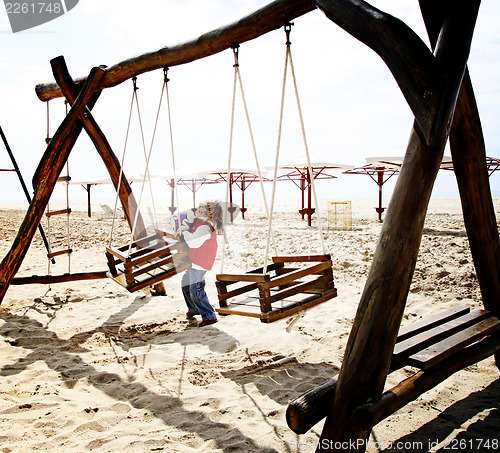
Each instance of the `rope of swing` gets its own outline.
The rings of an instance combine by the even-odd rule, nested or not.
[[[137,204],[138,208],[135,213],[133,225],[131,231],[127,254],[130,255],[130,254],[134,240],[135,233],[140,212],[139,207],[141,204],[144,192],[144,188],[147,180],[148,180],[150,189],[154,216],[156,220],[156,210],[152,188],[149,166],[150,159],[152,152],[158,119],[159,113],[159,109],[158,111],[154,128],[154,131],[148,153],[146,149],[145,139],[140,107],[137,93],[138,89],[137,84],[137,79],[134,75],[133,80],[133,99],[135,103],[138,116],[139,126],[141,137],[143,151],[145,159],[145,172],[143,176],[139,198]],[[160,109],[161,103],[159,107]]]
[[[67,241],[67,250],[69,251],[68,256],[68,273],[71,273],[71,234],[70,215],[71,211],[70,207],[69,190],[70,175],[69,164],[69,156],[66,161],[66,204],[67,212],[66,219]],[[66,116],[68,113],[68,102],[66,99],[65,102]]]
[[[241,76],[239,62],[239,45],[233,46],[234,64],[233,66],[235,70],[234,73],[233,90],[231,116],[230,131],[230,138],[226,182],[226,207],[229,203],[229,192],[230,186],[233,139],[237,86],[239,85],[244,110],[252,147],[254,157],[258,174],[261,190],[265,207],[266,215],[269,216],[269,209],[263,183],[263,178],[256,149],[254,137],[249,114],[247,106],[246,99]],[[223,218],[223,230],[225,235],[226,230],[228,213],[228,209],[225,209],[225,214]],[[225,248],[223,248],[221,260],[221,273],[223,273],[225,253]],[[274,247],[276,251],[276,246],[272,229],[270,233],[272,237]]]
[[[166,94],[167,104],[171,151],[173,166],[176,196],[178,207],[179,201],[177,191],[177,180],[173,136],[171,115],[170,102],[168,87],[169,80],[167,76],[168,68],[164,68],[164,79],[160,96],[154,127],[149,153],[145,154],[146,160],[146,169],[144,174],[138,206],[141,202],[146,178],[149,178],[151,188],[151,181],[149,169],[149,164],[154,144],[164,95]],[[136,79],[134,76],[133,81],[133,91],[130,106],[124,145],[118,183],[118,188],[120,187],[123,176],[123,171],[125,158],[128,142],[134,105],[137,107],[140,128],[144,151],[145,152],[145,145],[144,136],[137,93],[137,89]],[[134,219],[129,244],[128,253],[130,253],[139,213],[139,209],[137,209]],[[119,196],[118,190],[115,202],[112,225],[109,244],[111,246]],[[152,200],[156,226],[158,226],[157,214],[153,195]]]
[[[112,242],[115,224],[117,210],[119,197],[119,192],[121,187],[121,183],[123,178],[123,172],[124,164],[128,142],[129,135],[133,110],[134,100],[134,93],[132,93],[132,97],[131,99],[128,119],[123,150],[122,154],[122,158],[120,164],[120,170],[114,206],[112,222],[109,241],[109,247],[112,247]]]
[[[310,176],[310,182],[317,211],[318,227],[323,254],[326,254],[326,248],[324,242],[321,217],[314,182],[314,178],[312,170],[304,122],[300,101],[296,77],[292,57],[290,36],[292,23],[285,24],[286,42],[286,52],[282,90],[278,135],[274,169],[272,194],[271,201],[271,208],[268,227],[268,240],[266,246],[265,259],[265,263],[267,263],[269,251],[269,232],[272,227],[272,221],[274,210],[277,176],[279,161],[279,156],[281,145],[281,141],[283,118],[288,67],[290,67],[297,104],[302,133],[306,154],[308,171]]]
[[[177,207],[179,215],[178,230],[179,231],[181,225],[180,222],[180,206],[178,192],[178,181],[176,168],[176,163],[174,146],[171,107],[168,83],[170,80],[168,77],[168,68],[164,68],[164,82],[163,87],[166,94],[167,106],[170,143],[171,156],[173,172],[174,180],[174,188]],[[160,99],[160,104],[158,110],[158,116],[163,96],[163,89]]]

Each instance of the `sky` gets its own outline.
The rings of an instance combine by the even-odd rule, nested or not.
[[[81,0],[72,10],[50,22],[22,32],[12,33],[5,10],[0,5],[0,39],[3,43],[0,58],[0,122],[28,186],[44,150],[47,131],[47,106],[35,94],[35,85],[53,81],[49,60],[63,54],[72,77],[86,76],[93,66],[114,64],[141,54],[194,39],[207,32],[238,20],[267,4],[269,0],[146,0]],[[367,156],[403,156],[410,134],[413,116],[389,70],[375,53],[334,24],[318,10],[295,20],[291,31],[292,52],[309,152],[312,160],[355,166],[365,165]],[[228,167],[234,69],[231,49],[213,56],[169,69],[169,92],[176,173],[182,175]],[[151,143],[162,87],[163,75],[161,70],[138,76],[139,108],[145,142],[141,143],[138,110],[132,110],[130,130],[127,137],[133,83],[129,81],[104,91],[92,112],[120,160],[129,178],[141,178],[145,171],[145,154],[151,149],[150,174],[170,176],[173,172],[168,117],[165,98],[161,107],[155,141]],[[285,58],[285,35],[282,29],[241,45],[239,53],[240,70],[260,167],[272,166],[277,148],[280,104]],[[488,156],[500,158],[500,29],[500,1],[484,0],[481,5],[469,61],[469,68],[481,116]],[[294,92],[288,75],[279,163],[295,162],[305,154]],[[377,197],[377,186],[368,176],[336,174],[338,179],[317,182],[319,198],[334,200]],[[70,173],[74,182],[106,179],[106,169],[83,131],[70,157]],[[256,167],[241,99],[237,96],[232,151],[232,167]],[[427,38],[417,1],[372,0],[372,5],[403,20],[427,43]],[[24,195],[15,174],[2,172],[0,176],[0,202],[23,201]],[[432,196],[441,197],[459,196],[452,172],[440,171]],[[66,106],[61,98],[49,102],[49,136],[53,134],[65,115]],[[298,189],[289,182],[279,184],[278,196],[299,198]],[[115,197],[110,187],[103,186],[93,189],[95,199]],[[493,195],[500,196],[500,176],[498,172],[489,177]],[[163,198],[169,195],[167,183],[155,181],[156,197]],[[208,197],[226,195],[222,184],[205,189]],[[86,192],[77,184],[71,187],[71,198],[85,200]],[[0,168],[11,168],[7,154],[0,143]],[[395,177],[384,186],[385,201],[389,197],[395,182]],[[247,192],[247,197],[260,197],[256,184]],[[56,199],[64,194],[58,188],[54,194]]]

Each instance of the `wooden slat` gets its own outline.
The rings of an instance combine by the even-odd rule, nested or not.
[[[266,271],[268,272],[275,271],[278,269],[283,267],[285,265],[282,263],[271,263],[266,267]],[[264,272],[264,267],[260,267],[255,269],[245,272],[253,274],[254,273],[259,274],[263,274]]]
[[[350,418],[353,423],[364,430],[370,429],[375,425],[404,406],[449,377],[456,372],[466,367],[485,359],[500,350],[500,338],[496,336],[488,336],[483,340],[455,353],[437,366],[425,371],[420,371],[383,393],[382,397],[378,400],[361,405],[354,410]]]
[[[323,293],[319,296],[316,295],[305,298],[301,303],[293,307],[289,308],[285,310],[274,310],[270,313],[266,313],[262,314],[261,318],[261,322],[269,323],[288,317],[305,310],[313,307],[333,298],[337,296],[337,289],[334,288]]]
[[[403,341],[412,336],[414,336],[424,331],[429,330],[438,325],[441,324],[470,312],[470,308],[466,307],[454,307],[454,308],[447,310],[429,318],[425,318],[406,326],[400,328],[397,339],[398,343]]]
[[[172,255],[171,251],[169,247],[161,247],[157,249],[148,249],[146,253],[138,257],[134,257],[133,259],[128,258],[124,264],[125,268],[129,268],[138,267],[144,264],[166,256],[178,256],[176,255]]]
[[[267,312],[262,312],[259,302],[261,298],[255,297],[249,297],[235,301],[231,301],[231,304],[227,307],[215,308],[216,312],[223,315],[237,315],[260,318],[261,322],[270,323],[289,316],[317,305],[337,296],[337,290],[334,288],[318,295],[308,296],[295,300],[284,300],[279,303],[280,306]]]
[[[72,253],[74,251],[71,249],[66,249],[58,251],[49,253],[48,252],[47,256],[49,259],[57,256],[64,255],[68,255]]]
[[[263,284],[265,288],[269,289],[278,286],[288,285],[298,279],[305,277],[305,276],[317,273],[329,268],[332,264],[330,260],[328,260],[312,266],[294,271],[272,280]]]
[[[107,271],[93,271],[91,272],[73,273],[69,273],[54,275],[42,275],[22,276],[16,277],[12,280],[11,284],[15,285],[32,284],[42,284],[61,283],[65,282],[87,280],[98,279],[102,279],[107,277]]]
[[[331,284],[330,289],[333,285],[333,282],[326,277],[320,277],[308,282],[302,283],[297,284],[284,290],[279,291],[271,296],[268,300],[271,303],[288,298],[289,297],[297,294],[306,292],[316,288],[320,292],[322,291],[318,289],[318,285]]]
[[[327,261],[331,259],[331,257],[329,254],[323,255],[298,255],[282,256],[278,256],[272,257],[273,262],[277,263],[296,262],[308,262]]]
[[[242,281],[255,282],[259,283],[269,281],[271,277],[267,274],[250,274],[244,273],[246,274],[217,274],[216,276],[217,280],[226,282],[238,282]]]
[[[55,215],[69,214],[71,213],[71,209],[69,208],[68,208],[60,210],[47,212],[46,213],[45,215],[48,217],[57,216]]]
[[[71,181],[71,176],[60,176],[57,178],[57,182],[67,182]]]
[[[286,418],[288,426],[297,434],[305,434],[311,428],[326,416],[331,403],[334,399],[337,380],[337,375],[332,379],[319,386],[308,391],[289,403],[286,412]]]
[[[174,267],[167,272],[163,272],[155,276],[150,278],[146,278],[140,281],[134,281],[130,284],[128,284],[125,277],[125,273],[121,273],[114,277],[111,273],[106,274],[113,280],[131,292],[134,292],[152,285],[171,277],[176,274],[182,272],[187,269],[190,265],[190,263],[187,263],[182,266],[178,267]]]
[[[164,259],[153,261],[151,264],[137,268],[129,268],[125,267],[125,272],[127,272],[135,278],[145,273],[149,273],[157,268],[161,268],[163,266],[168,266],[170,268],[176,264],[182,265],[186,260],[185,258],[184,260],[180,259],[178,260],[176,256],[169,256]]]
[[[231,291],[227,291],[224,293],[219,292],[218,296],[219,300],[219,302],[224,301],[225,301],[230,298],[240,295],[257,288],[258,283],[251,283],[251,284],[243,286]]]
[[[118,259],[119,262],[125,262],[125,261],[127,258],[128,257],[121,252],[118,248],[112,247],[106,247],[106,253],[113,256]]]
[[[478,310],[464,315],[458,318],[452,319],[444,324],[438,325],[431,329],[423,332],[395,345],[391,366],[392,371],[407,363],[408,357],[448,337],[450,337],[456,333],[490,316],[490,313],[484,310]]]
[[[106,247],[106,251],[114,256],[123,263],[132,261],[136,258],[144,255],[150,253],[150,249],[145,246],[151,246],[151,242],[155,241],[159,238],[161,244],[165,242],[155,235],[154,235],[143,239],[143,240],[133,242],[132,246],[128,245],[117,247]],[[163,245],[158,248],[154,248],[153,250],[159,250],[165,248],[171,250],[187,250],[185,243],[181,242],[164,246]],[[145,247],[137,249],[136,248],[139,243],[140,244]]]
[[[260,303],[258,298],[252,297],[247,298],[238,300],[238,302],[236,303],[231,302],[230,306],[217,308],[214,310],[218,313],[222,315],[236,315],[252,317],[257,318],[261,317]]]
[[[426,370],[449,357],[453,354],[482,339],[483,338],[496,332],[500,331],[500,320],[494,316],[492,316],[474,325],[467,328],[446,339],[441,341],[426,349],[419,352],[409,358],[409,364],[420,368]]]

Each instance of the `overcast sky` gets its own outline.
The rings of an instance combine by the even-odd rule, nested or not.
[[[28,185],[44,150],[47,125],[46,106],[35,96],[35,84],[53,81],[49,60],[63,54],[73,77],[86,76],[93,66],[108,65],[166,46],[188,41],[206,32],[235,21],[270,2],[263,0],[149,0],[142,2],[127,0],[81,0],[75,8],[60,18],[24,32],[12,33],[5,10],[0,6],[0,38],[3,42],[0,58],[0,122]],[[414,118],[389,71],[375,53],[332,23],[318,10],[295,20],[291,35],[293,56],[311,159],[349,165],[364,165],[366,156],[403,156]],[[233,77],[233,54],[228,50],[215,56],[170,69],[170,93],[174,148],[178,172],[182,174],[227,166]],[[240,67],[260,164],[264,167],[273,163],[276,148],[285,52],[285,36],[282,29],[240,46]],[[500,30],[500,1],[485,0],[481,6],[469,62],[469,67],[481,115],[488,156],[500,157]],[[94,109],[94,115],[121,160],[123,152],[133,84],[128,81],[117,87],[105,90]],[[147,149],[150,143],[162,85],[162,71],[156,71],[138,77],[140,107]],[[320,184],[320,196],[327,199],[377,197],[376,184],[366,176],[338,174],[340,178]],[[107,178],[106,169],[83,131],[70,159],[70,171],[74,181]],[[304,154],[293,88],[288,85],[280,162],[293,162]],[[417,1],[373,0],[373,5],[401,19],[428,43]],[[168,174],[172,172],[166,109],[163,108],[152,154],[151,174]],[[232,165],[249,167],[254,163],[240,97],[237,103]],[[125,159],[125,172],[130,178],[143,174],[145,165],[136,112],[134,112]],[[0,173],[0,201],[24,200],[21,188],[13,173]],[[441,171],[435,189],[435,196],[457,196],[456,183],[451,173]],[[50,136],[54,133],[65,112],[63,100],[50,101]],[[500,176],[495,174],[490,179],[494,195],[500,195]],[[6,152],[0,143],[0,168],[11,167]],[[299,196],[288,182],[282,189],[285,196]],[[74,187],[74,198],[85,198],[83,189]],[[105,191],[94,190],[95,197],[104,196]],[[259,197],[256,187],[249,195]],[[385,190],[390,193],[393,182]]]

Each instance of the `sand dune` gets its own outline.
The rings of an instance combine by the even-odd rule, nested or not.
[[[151,296],[148,291],[131,294],[109,279],[53,285],[11,286],[0,308],[0,373],[2,380],[0,415],[0,452],[162,451],[175,452],[314,452],[322,427],[322,421],[304,436],[297,436],[286,426],[285,411],[289,400],[327,380],[337,372],[382,225],[376,221],[373,201],[353,200],[353,231],[328,231],[328,218],[324,212],[325,244],[332,257],[338,297],[307,311],[294,319],[265,324],[251,318],[227,316],[214,325],[198,329],[197,323],[186,319],[179,275],[166,281],[167,296]],[[369,451],[446,451],[451,445],[468,447],[460,451],[494,451],[499,439],[500,374],[492,358],[459,372],[374,428]],[[427,217],[421,251],[403,320],[405,324],[455,305],[481,307],[481,297],[465,233],[458,200],[433,200]],[[239,218],[227,228],[228,243],[224,258],[224,270],[245,270],[262,265],[265,249],[266,224],[260,205],[251,202],[245,220]],[[98,214],[89,220],[83,207],[73,212],[71,271],[105,270],[104,248],[108,240],[111,221]],[[298,216],[295,201],[278,203],[274,224],[279,254],[321,252],[316,222],[310,229]],[[0,255],[5,256],[24,214],[24,210],[1,206]],[[47,266],[43,244],[37,235],[18,275],[46,274]],[[220,270],[220,255],[206,282],[212,305],[218,305],[213,276]],[[128,240],[125,222],[119,219],[113,241],[119,243]],[[52,236],[62,243],[65,239],[64,224],[53,226]],[[67,272],[67,262],[62,256],[51,270],[55,273]],[[387,386],[399,381],[401,374],[389,377]],[[389,442],[400,442],[399,448],[387,449]]]

